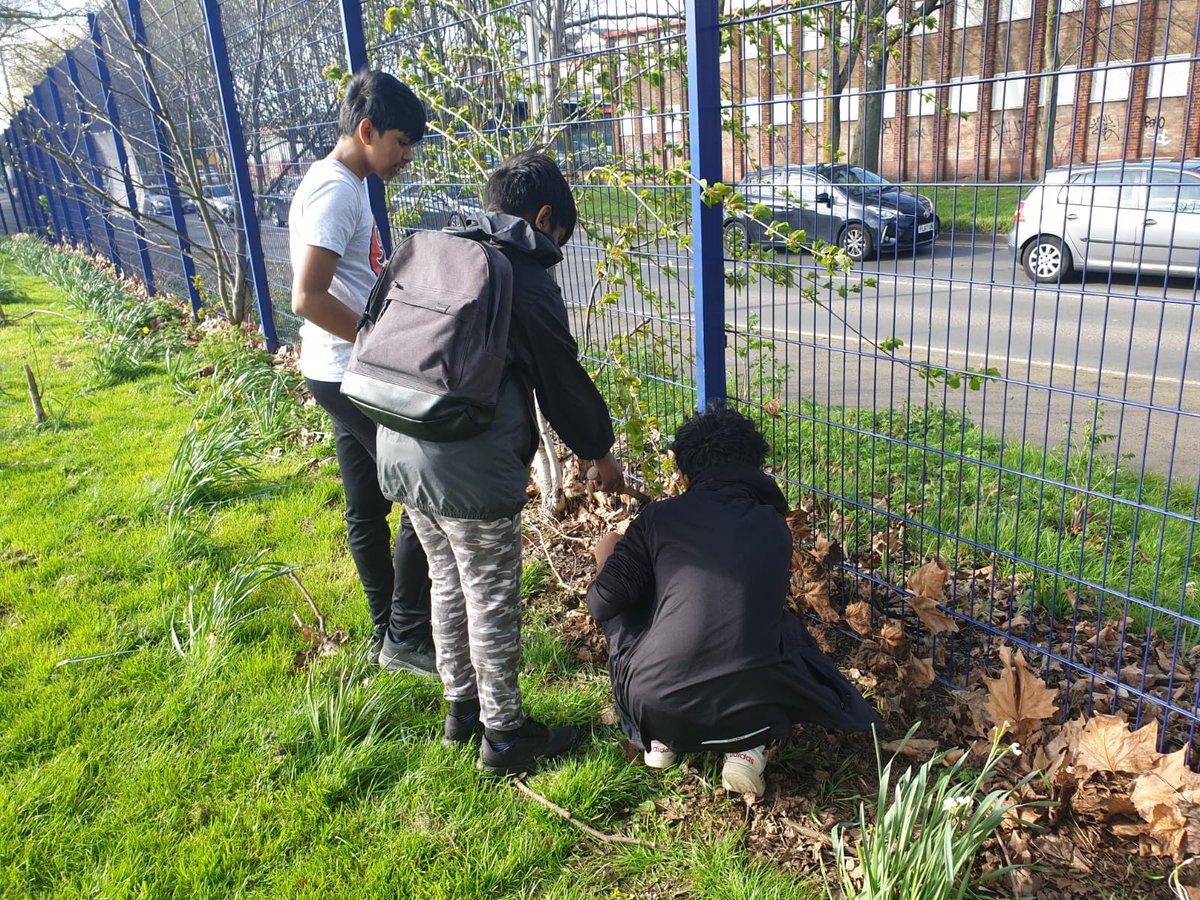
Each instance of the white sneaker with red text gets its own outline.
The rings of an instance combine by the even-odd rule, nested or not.
[[[766,746],[760,746],[748,750],[725,754],[722,772],[722,784],[725,790],[740,794],[750,793],[760,796],[765,792],[765,780],[763,776],[766,764]]]
[[[644,753],[644,762],[647,767],[658,769],[668,768],[676,763],[677,755],[667,745],[655,740],[651,740],[649,748]]]

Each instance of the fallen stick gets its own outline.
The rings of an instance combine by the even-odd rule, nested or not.
[[[567,584],[562,577],[555,566],[547,545],[540,530],[534,522],[530,521],[529,523],[537,539],[538,544],[554,577],[562,588],[573,595],[579,596],[581,592],[578,587]]]
[[[662,846],[644,840],[617,835],[612,835],[601,832],[574,817],[569,811],[555,804],[529,787],[522,779],[518,778],[514,781],[518,789],[539,803],[552,811],[592,837],[605,843],[619,843],[640,846],[659,851],[666,850]]]
[[[289,571],[288,576],[294,582],[306,599],[318,622],[319,633],[322,637],[327,635],[325,618],[319,609],[315,601],[311,595],[294,572]],[[296,616],[298,624],[300,617]]]

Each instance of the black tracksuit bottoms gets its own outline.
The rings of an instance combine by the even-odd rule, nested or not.
[[[340,393],[340,383],[306,379],[305,383],[315,400],[329,415],[333,423],[336,453],[346,500],[346,518],[350,553],[367,597],[373,626],[387,626],[392,640],[423,643],[431,640],[430,613],[430,581],[426,556],[407,515],[402,516],[400,528],[393,547],[388,519],[392,504],[380,490],[376,466],[376,425]]]

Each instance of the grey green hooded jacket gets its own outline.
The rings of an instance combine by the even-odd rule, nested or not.
[[[513,296],[508,348],[508,361],[493,423],[484,433],[462,441],[442,442],[422,441],[379,426],[377,442],[377,462],[380,486],[388,498],[420,511],[453,518],[491,520],[514,516],[525,505],[530,465],[538,445],[531,397],[535,395],[543,413],[562,441],[582,459],[600,458],[612,448],[614,436],[607,405],[578,359],[578,345],[571,334],[560,289],[547,270],[564,258],[553,240],[519,217],[490,212],[465,233],[487,237],[508,257],[513,269]]]

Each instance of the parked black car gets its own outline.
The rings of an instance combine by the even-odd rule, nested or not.
[[[791,231],[804,230],[806,243],[820,240],[838,245],[855,261],[877,256],[881,252],[911,251],[934,242],[941,230],[931,199],[907,192],[877,175],[859,167],[842,164],[774,167],[755,172],[738,182],[736,189],[752,208],[760,204],[770,210],[772,219],[787,223]],[[764,246],[787,246],[754,218],[728,218],[725,222],[726,247],[732,250],[755,243]]]

